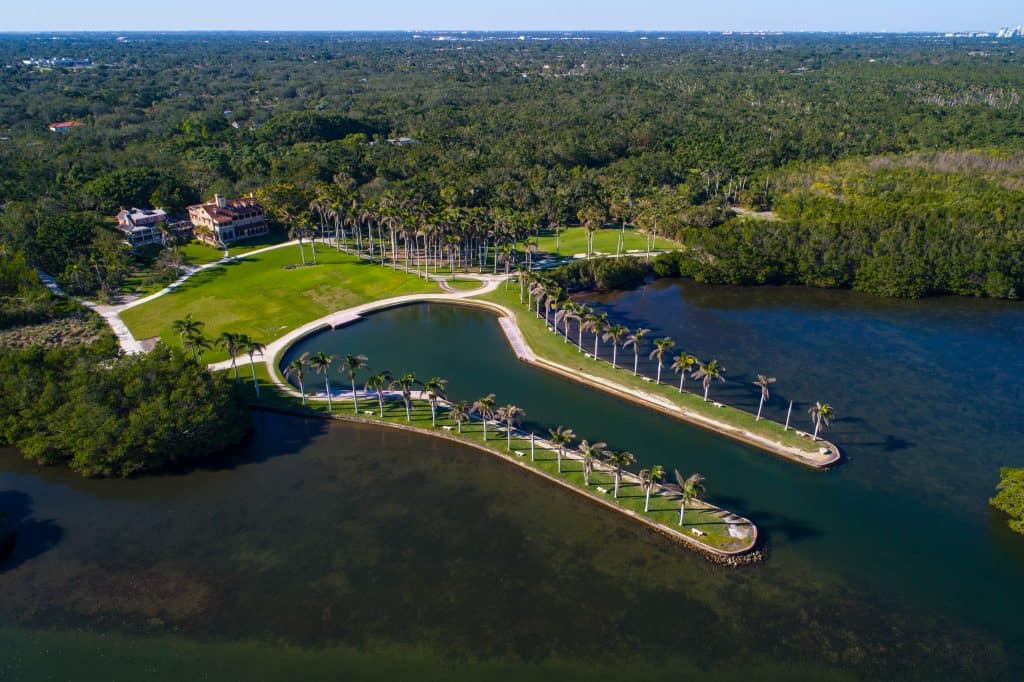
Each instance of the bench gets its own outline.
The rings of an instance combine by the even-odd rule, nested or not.
[[[515,450],[514,453],[515,455],[519,457],[523,457],[525,456],[525,452],[519,450]]]
[[[375,415],[375,412],[371,410],[364,410],[364,415],[368,415],[371,416]]]
[[[596,490],[606,495],[609,491],[605,488],[597,485]]]
[[[706,535],[707,534],[703,531],[696,528],[695,528],[690,527],[690,532],[694,535],[698,537],[702,537]]]
[[[452,426],[444,425],[446,426],[442,426],[442,429],[449,432],[453,430],[453,428]]]

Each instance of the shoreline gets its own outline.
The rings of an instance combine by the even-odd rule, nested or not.
[[[742,549],[726,550],[713,547],[672,528],[616,503],[597,494],[528,464],[494,447],[444,431],[339,412],[327,414],[301,410],[251,404],[249,409],[298,417],[340,421],[388,428],[440,439],[478,450],[580,496],[584,499],[625,516],[641,523],[648,529],[685,547],[696,551],[714,563],[735,566],[758,562],[764,559],[764,553],[758,547],[761,540],[757,525],[746,518],[702,500],[698,500],[687,506],[720,511],[731,515],[748,524],[752,531],[750,542]],[[633,473],[623,471],[623,482],[635,483],[638,479]],[[323,402],[324,397],[307,395],[307,399],[313,399]]]
[[[364,304],[326,316],[302,326],[269,344],[263,360],[271,377],[278,381],[278,358],[300,339],[318,331],[340,328],[362,319],[363,315],[392,308],[421,303],[448,303],[482,309],[496,314],[504,336],[519,360],[534,367],[600,390],[614,396],[763,451],[817,470],[825,470],[837,464],[842,458],[840,449],[833,443],[825,439],[816,441],[831,452],[828,457],[815,458],[811,453],[766,438],[742,428],[695,412],[670,401],[591,374],[581,368],[577,370],[537,355],[523,335],[514,311],[501,304],[473,297],[494,291],[501,282],[489,279],[481,288],[450,294],[416,294]]]

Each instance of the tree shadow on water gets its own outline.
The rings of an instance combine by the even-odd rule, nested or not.
[[[752,510],[748,512],[743,498],[715,495],[713,502],[717,505],[749,519],[757,526],[761,542],[768,541],[777,533],[792,543],[816,538],[824,533],[818,528],[798,519],[788,517],[774,512]],[[745,510],[740,513],[736,510]]]
[[[32,498],[23,492],[12,490],[0,491],[0,513],[6,515],[6,522],[0,529],[0,573],[13,569],[53,548],[63,538],[64,530],[51,519],[35,519],[31,517],[32,507]]]

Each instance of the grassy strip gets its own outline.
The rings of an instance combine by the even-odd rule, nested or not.
[[[447,284],[453,289],[463,291],[476,289],[482,287],[485,283],[478,280],[466,279],[456,279],[447,279]]]
[[[687,506],[682,526],[678,526],[679,502],[652,494],[649,513],[643,512],[644,494],[639,484],[622,482],[618,500],[612,497],[614,483],[611,473],[595,470],[591,477],[591,487],[585,488],[582,471],[582,463],[576,460],[563,459],[563,474],[557,472],[557,453],[538,446],[535,450],[535,461],[530,460],[530,438],[512,438],[510,450],[505,432],[489,426],[487,442],[483,438],[483,424],[477,421],[464,423],[459,435],[455,421],[449,419],[444,408],[438,408],[438,427],[432,427],[430,405],[425,401],[412,401],[411,421],[407,421],[404,403],[393,396],[385,400],[384,416],[382,420],[376,397],[359,399],[359,409],[356,413],[351,399],[334,401],[334,413],[338,416],[356,417],[371,422],[385,422],[407,426],[430,432],[443,431],[444,435],[470,444],[484,445],[495,453],[560,479],[587,493],[648,518],[671,530],[689,532],[693,527],[706,533],[703,537],[693,539],[712,548],[727,551],[738,551],[746,548],[750,541],[735,538],[728,534],[729,525],[721,517],[729,513],[697,501]],[[328,417],[328,404],[321,400],[312,400],[304,407],[299,398],[288,395],[269,379],[265,365],[261,363],[256,367],[262,399],[255,405]],[[251,384],[251,373],[246,365],[239,369],[245,380]],[[607,494],[597,491],[598,486],[607,489]],[[444,425],[452,427],[451,431],[443,430]],[[520,456],[514,454],[517,450],[525,454]]]
[[[560,229],[559,249],[560,255],[571,255],[587,252],[587,240],[586,229],[582,227],[572,227]],[[595,231],[593,249],[609,255],[617,252],[620,230],[616,228],[606,228]],[[626,228],[625,233],[625,250],[647,250],[649,240],[645,234],[634,229]],[[538,248],[543,251],[554,253],[556,242],[554,230],[543,230],[538,240]],[[654,249],[666,250],[683,248],[683,244],[659,237]]]
[[[123,312],[122,318],[137,339],[159,336],[167,344],[178,345],[180,341],[170,328],[173,321],[191,314],[205,323],[204,333],[212,339],[224,331],[244,333],[264,342],[268,342],[305,323],[336,311],[377,299],[419,292],[440,292],[439,286],[412,275],[383,268],[321,246],[318,250],[318,266],[298,267],[300,253],[297,246],[272,250],[200,272],[185,282],[176,290],[150,302]],[[222,351],[209,351],[203,357],[208,363],[228,358]],[[305,255],[310,258],[308,244]]]
[[[518,325],[528,343],[538,356],[572,369],[662,398],[690,411],[736,427],[778,443],[815,455],[822,444],[797,436],[794,430],[785,431],[782,424],[769,420],[756,421],[755,415],[727,406],[719,408],[704,402],[702,396],[685,391],[680,393],[677,387],[666,384],[658,385],[633,375],[631,369],[622,367],[632,362],[631,353],[619,353],[623,364],[616,370],[606,361],[599,361],[580,353],[575,343],[565,343],[563,336],[551,332],[544,322],[520,303],[518,284],[507,289],[503,287],[477,298],[499,303],[515,312]],[[667,359],[665,372],[671,373],[667,366],[671,363]]]

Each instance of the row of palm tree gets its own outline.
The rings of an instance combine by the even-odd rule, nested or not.
[[[500,264],[509,273],[521,258],[525,268],[532,271],[532,257],[536,248],[534,240],[543,222],[539,213],[445,205],[437,208],[387,190],[376,198],[366,199],[350,187],[338,183],[319,187],[305,214],[293,218],[292,238],[315,240],[316,234],[332,238],[339,251],[344,246],[382,265],[419,271],[425,276],[431,271],[477,268],[482,272],[491,268],[496,275]],[[517,248],[522,244],[522,254]]]
[[[611,366],[618,370],[618,348],[632,349],[634,355],[633,374],[638,377],[640,356],[644,351],[644,340],[651,330],[642,327],[632,331],[624,325],[609,321],[607,313],[601,313],[571,300],[558,284],[537,273],[520,273],[520,302],[532,311],[557,333],[560,325],[563,338],[569,344],[569,324],[576,323],[576,346],[582,353],[584,332],[593,334],[593,357],[598,360],[601,340],[612,345]],[[676,342],[670,337],[655,338],[647,358],[657,362],[655,382],[660,385],[667,358],[672,358],[670,369],[679,376],[678,392],[682,393],[687,376],[701,383],[704,401],[709,402],[711,386],[715,383],[724,383],[727,370],[715,359],[704,362],[691,353],[683,352],[671,357]],[[819,403],[809,411],[815,426],[814,440],[822,428],[828,426],[835,413],[829,403]],[[769,386],[778,380],[759,373],[753,384],[760,389],[760,400],[755,420],[761,421],[764,406],[770,397]],[[550,311],[555,311],[552,322]]]
[[[356,389],[356,373],[369,365],[366,355],[332,356],[321,351],[314,354],[304,353],[290,362],[284,369],[285,378],[296,377],[303,405],[307,404],[305,373],[308,368],[323,376],[329,411],[333,411],[333,397],[330,385],[330,373],[335,361],[340,359],[340,365],[349,375],[352,389],[353,409],[358,414],[358,393]],[[412,390],[420,384],[431,406],[432,426],[437,427],[437,409],[440,401],[446,399],[447,380],[435,376],[421,383],[413,372],[395,378],[386,370],[368,377],[363,390],[376,392],[382,419],[384,415],[384,391],[388,388],[400,390],[406,410],[407,421],[411,421]],[[491,393],[478,399],[470,406],[463,400],[449,406],[449,418],[458,423],[458,432],[462,434],[462,424],[476,414],[482,418],[483,438],[487,440],[487,422],[493,418],[505,424],[509,451],[514,427],[525,415],[525,411],[512,404],[497,406],[495,394]],[[614,484],[613,497],[618,498],[624,469],[637,461],[632,452],[609,450],[606,443],[582,440],[577,449],[583,463],[584,483],[589,487],[596,460],[602,459],[612,468]],[[229,352],[236,381],[240,379],[236,359],[239,354],[248,354],[256,393],[259,398],[259,384],[255,373],[254,355],[265,350],[264,346],[243,334],[224,332],[217,338],[217,345]],[[682,496],[679,524],[682,525],[685,506],[703,489],[704,477],[696,473],[685,479],[676,471]],[[665,470],[661,465],[656,465],[639,472],[640,484],[645,493],[645,512],[649,512],[651,491],[664,480]],[[567,448],[577,439],[573,429],[560,427],[549,430],[551,442],[557,446],[557,472],[563,473],[562,461]],[[190,313],[185,319],[174,321],[173,328],[186,340],[193,340],[193,348],[200,346],[197,340],[205,323],[195,320]],[[817,421],[827,423],[831,415],[827,407],[819,404],[815,413]]]
[[[261,397],[255,368],[254,355],[264,353],[265,345],[245,334],[225,331],[212,341],[203,334],[204,322],[195,319],[191,313],[181,319],[173,321],[171,327],[178,335],[183,348],[191,352],[194,362],[201,362],[204,352],[215,346],[225,350],[230,356],[235,382],[240,381],[237,359],[240,355],[248,355],[253,384],[257,399]]]

